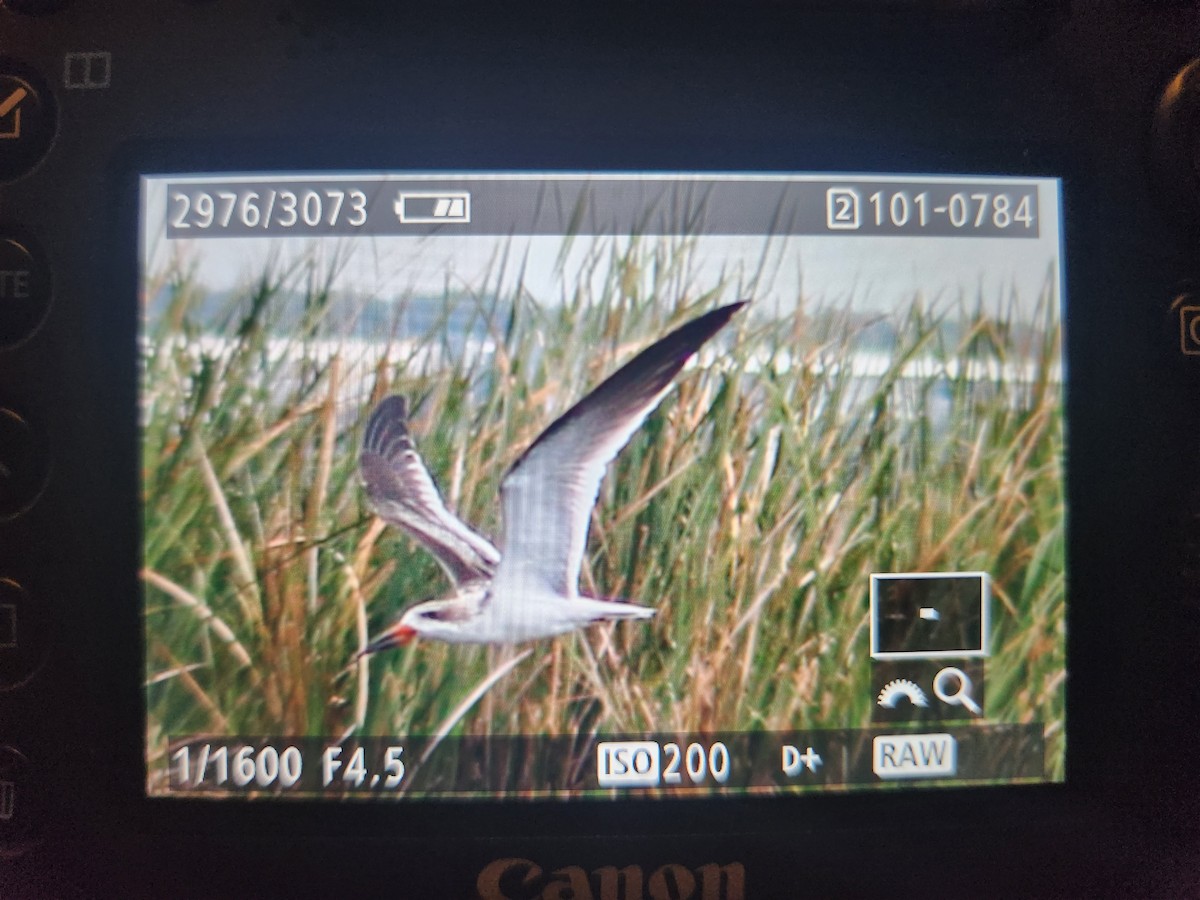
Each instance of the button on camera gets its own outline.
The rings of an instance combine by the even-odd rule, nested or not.
[[[28,241],[9,236],[0,236],[0,348],[12,346],[28,338],[38,327],[45,317],[50,302],[51,284],[49,269]]]
[[[35,789],[33,771],[28,760],[24,754],[9,746],[0,745],[0,861],[9,856],[15,856],[28,847],[36,835],[39,818],[38,811],[41,792]]]
[[[0,62],[0,182],[12,181],[24,175],[37,164],[50,146],[56,129],[56,111],[50,93],[40,85],[32,73],[11,63]]]
[[[27,681],[37,672],[44,660],[48,630],[44,607],[15,581],[0,577],[0,691],[15,688]]]
[[[1189,356],[1200,356],[1200,297],[1185,293],[1177,297],[1179,321],[1180,346],[1181,354]]]
[[[49,466],[45,444],[41,436],[21,414],[12,409],[0,407],[0,522],[13,518],[28,509],[37,499],[45,484]]]

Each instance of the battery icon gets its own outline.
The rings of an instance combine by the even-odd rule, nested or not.
[[[400,191],[394,204],[394,210],[399,222],[407,224],[470,223],[471,217],[470,192],[410,192]]]

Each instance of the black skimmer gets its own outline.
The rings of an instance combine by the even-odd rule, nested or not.
[[[505,474],[500,489],[504,530],[501,550],[458,518],[447,507],[413,443],[407,425],[407,404],[402,396],[389,396],[378,404],[367,423],[359,466],[369,505],[381,518],[409,533],[432,553],[455,585],[451,596],[412,605],[394,625],[363,647],[361,655],[405,644],[417,636],[454,643],[513,644],[567,633],[595,622],[650,619],[655,610],[626,600],[593,598],[578,593],[578,581],[593,508],[607,467],[662,399],[687,361],[746,304],[739,301],[692,320],[639,353],[544,430]]]

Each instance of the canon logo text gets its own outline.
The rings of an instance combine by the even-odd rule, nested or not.
[[[578,866],[567,866],[548,872],[531,860],[520,858],[502,858],[489,863],[479,874],[476,887],[481,900],[618,900],[745,900],[745,866],[737,862],[721,865],[710,863],[691,869],[679,864],[665,864],[646,875],[641,865],[630,865],[622,868],[607,866],[588,871]]]

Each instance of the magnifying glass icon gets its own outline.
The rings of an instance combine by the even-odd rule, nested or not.
[[[955,667],[946,667],[939,671],[934,680],[934,692],[938,699],[949,705],[962,705],[974,715],[980,715],[982,711],[980,706],[971,698],[972,681],[963,671]],[[949,689],[953,686],[954,690]]]

